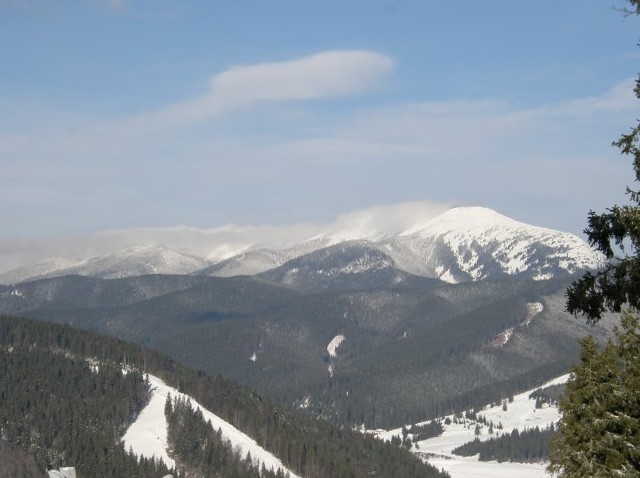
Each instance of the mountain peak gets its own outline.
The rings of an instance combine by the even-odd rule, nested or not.
[[[458,232],[463,233],[476,230],[498,227],[528,227],[537,228],[537,226],[531,226],[517,221],[486,207],[468,206],[466,207],[455,207],[448,210],[422,224],[417,224],[411,228],[403,232],[402,235],[422,234],[440,234],[448,232]]]

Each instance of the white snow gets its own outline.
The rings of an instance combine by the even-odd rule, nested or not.
[[[512,336],[514,331],[514,327],[512,327],[507,329],[496,337],[491,343],[490,345],[495,348],[500,348],[504,346],[509,341]]]
[[[210,421],[212,427],[216,430],[220,429],[224,440],[229,440],[236,449],[244,456],[250,453],[254,463],[261,467],[263,463],[267,469],[280,470],[290,474],[290,478],[300,478],[284,466],[278,458],[258,445],[256,441],[205,408],[195,400],[169,386],[159,378],[149,374],[148,378],[151,385],[151,396],[149,404],[144,408],[136,420],[128,429],[123,440],[126,449],[132,448],[137,455],[142,455],[148,458],[153,457],[160,459],[170,468],[175,466],[175,462],[167,455],[167,423],[164,410],[167,395],[171,394],[172,398],[190,399],[192,407],[201,411],[206,421]]]
[[[533,303],[527,303],[525,315],[522,321],[517,327],[528,326],[536,316],[544,310],[543,304],[539,302],[535,302]],[[516,327],[511,327],[506,329],[502,332],[492,341],[490,345],[495,348],[499,348],[507,344],[512,337]]]
[[[153,457],[162,461],[170,468],[175,467],[175,461],[168,456],[167,449],[168,444],[167,423],[164,411],[167,396],[170,391],[173,395],[174,390],[169,387],[156,377],[148,375],[151,386],[151,394],[149,402],[139,415],[136,420],[128,429],[123,438],[123,442],[126,450],[132,449],[136,455],[143,456],[147,458]]]
[[[411,450],[433,465],[450,473],[452,478],[483,478],[487,477],[506,478],[516,477],[521,478],[541,478],[546,476],[546,463],[516,463],[480,462],[477,455],[473,457],[462,457],[451,453],[453,449],[475,439],[475,422],[444,424],[445,416],[441,418],[445,431],[441,436],[421,441]],[[539,409],[535,409],[535,401],[528,396],[536,389],[556,384],[565,383],[569,378],[569,373],[548,382],[541,386],[514,396],[513,402],[507,402],[507,408],[505,412],[501,403],[494,407],[488,406],[476,411],[477,415],[486,417],[487,423],[493,422],[495,434],[488,434],[488,427],[484,426],[481,433],[477,438],[487,440],[502,432],[511,432],[514,428],[520,430],[537,427],[542,429],[559,420],[560,414],[557,408],[546,405]],[[392,430],[372,432],[380,439],[389,440],[394,436],[401,436],[402,428]],[[502,424],[502,430],[497,429],[497,424]],[[449,415],[449,419],[453,420],[453,415]],[[429,423],[423,422],[417,425]]]
[[[523,323],[523,325],[529,325],[535,316],[541,313],[544,309],[543,303],[538,302],[533,303],[527,303],[527,314]]]
[[[340,334],[334,337],[327,346],[327,348],[326,348],[328,352],[330,357],[337,357],[337,353],[336,350],[342,343],[345,339],[346,338],[344,335]]]
[[[455,284],[458,282],[453,275],[450,270],[451,269],[447,269],[444,273],[438,275],[439,279],[448,283]]]

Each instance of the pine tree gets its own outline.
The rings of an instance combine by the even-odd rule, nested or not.
[[[574,368],[572,379],[568,382],[566,392],[560,402],[560,410],[564,414],[559,423],[559,435],[553,443],[549,470],[558,473],[561,478],[574,478],[586,476],[609,477],[640,477],[640,334],[638,316],[626,311],[622,316],[621,326],[616,332],[616,343],[609,342],[601,352],[597,342],[591,336],[582,340],[581,363]]]
[[[618,408],[620,398],[617,370],[615,346],[611,342],[600,352],[598,342],[590,336],[581,340],[582,348],[580,362],[573,370],[573,378],[568,382],[566,392],[559,403],[563,416],[559,423],[559,434],[553,445],[554,450],[551,455],[549,470],[562,478],[602,477],[617,476],[615,470],[620,469],[622,458],[616,448],[612,446],[612,441],[617,441],[612,431],[614,426],[611,413]]]
[[[629,205],[621,206],[615,205],[600,215],[590,210],[588,217],[588,226],[585,230],[590,245],[605,255],[608,263],[602,270],[594,274],[589,272],[570,286],[567,291],[567,310],[574,314],[582,313],[591,324],[599,321],[605,311],[620,312],[624,306],[628,305],[635,309],[640,309],[640,258],[637,253],[640,249],[640,191],[627,187],[626,191],[630,201]],[[631,156],[633,160],[634,180],[640,183],[640,121],[627,133],[622,135],[612,144],[619,148],[622,154]],[[640,15],[640,0],[629,0],[630,8],[624,12],[628,15]],[[636,97],[640,99],[640,73],[636,80],[634,91]]]
[[[640,191],[627,187],[630,205],[611,207],[603,214],[589,213],[586,232],[590,244],[605,255],[607,262],[606,267],[595,273],[588,272],[567,289],[567,310],[575,315],[582,314],[591,325],[598,322],[606,311],[617,313],[623,312],[615,343],[609,343],[601,352],[594,338],[587,338],[582,341],[581,363],[576,366],[560,404],[563,417],[559,424],[559,434],[553,445],[549,470],[563,478],[586,477],[640,477],[640,338],[637,313],[640,307]],[[634,181],[640,182],[640,121],[633,128],[613,143],[623,154],[633,157]],[[630,8],[624,12],[628,15],[640,15],[640,0],[629,0]],[[634,88],[635,97],[640,98],[640,74]],[[631,310],[623,311],[626,306]]]

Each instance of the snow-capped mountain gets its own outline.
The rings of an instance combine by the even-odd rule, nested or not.
[[[189,274],[208,266],[209,262],[202,258],[173,251],[165,247],[147,244],[120,250],[101,256],[82,261],[78,260],[54,259],[10,271],[0,276],[0,283],[10,284],[38,278],[47,278],[73,274],[108,279],[130,277],[152,274]]]
[[[477,207],[452,208],[433,219],[380,244],[394,259],[398,267],[414,274],[441,279],[453,283],[507,275],[517,275],[538,280],[549,279],[559,275],[572,274],[580,270],[597,268],[602,260],[600,255],[596,253],[581,239],[571,234],[526,224],[513,220],[490,209]]]
[[[281,234],[270,233],[267,238],[255,237],[259,228],[250,228],[251,234],[235,230],[236,243],[229,239],[222,241],[215,231],[209,233],[212,241],[203,247],[202,233],[190,249],[187,235],[179,241],[180,247],[149,245],[138,246],[79,261],[60,259],[45,261],[0,274],[0,284],[11,284],[30,279],[75,274],[104,278],[127,277],[148,274],[193,274],[223,277],[260,274],[283,267],[290,273],[296,266],[287,262],[330,248],[319,255],[315,255],[306,262],[310,265],[322,257],[323,266],[317,270],[354,274],[355,270],[372,272],[377,269],[383,253],[387,265],[411,274],[455,283],[505,276],[516,276],[542,280],[598,267],[603,259],[575,235],[518,222],[487,208],[475,207],[460,207],[450,209],[434,217],[426,213],[422,218],[413,214],[413,224],[397,220],[385,228],[374,227],[381,217],[349,216],[327,226],[324,232],[317,227],[310,228],[306,237],[297,226],[282,229]],[[365,241],[370,252],[352,264],[353,249],[331,247],[352,241]],[[219,255],[220,250],[243,252],[226,256]],[[401,209],[395,210],[386,213],[401,214]],[[174,231],[172,238],[180,233]]]

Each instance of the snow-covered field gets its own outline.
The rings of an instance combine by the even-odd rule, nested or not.
[[[239,449],[243,456],[249,453],[256,464],[260,466],[264,464],[267,469],[280,470],[290,474],[290,478],[300,478],[284,466],[278,458],[258,445],[254,440],[205,408],[192,398],[179,392],[174,388],[169,386],[159,378],[152,375],[148,375],[151,386],[151,394],[150,401],[127,431],[123,438],[124,446],[128,450],[130,446],[137,455],[149,458],[154,457],[161,460],[169,467],[175,467],[175,461],[169,457],[167,450],[167,422],[164,413],[164,408],[168,393],[173,398],[190,398],[192,407],[201,410],[205,420],[209,421],[215,430],[221,429],[223,439],[230,441],[235,448]]]
[[[451,453],[453,449],[476,438],[475,431],[475,423],[453,423],[453,416],[448,416],[452,421],[450,425],[443,424],[445,431],[441,436],[421,441],[411,450],[436,467],[445,470],[454,478],[513,478],[537,478],[548,477],[545,463],[534,464],[516,463],[480,462],[477,457],[462,457]],[[520,430],[537,427],[542,429],[559,420],[560,414],[556,407],[545,406],[536,410],[535,401],[528,397],[536,388],[515,396],[513,402],[507,403],[507,411],[503,410],[502,404],[493,407],[489,406],[475,412],[479,415],[485,417],[488,423],[493,422],[495,428],[501,422],[503,432],[511,432],[514,428]],[[389,440],[394,436],[402,436],[402,428],[388,431],[379,431],[375,433],[380,439]],[[478,438],[486,441],[502,431],[496,429],[493,435],[488,433],[488,427],[484,426]],[[541,388],[555,384],[564,383],[570,378],[568,374],[557,378],[537,388]],[[443,422],[448,417],[442,417]],[[417,425],[429,423],[424,422]]]
[[[452,423],[444,424],[445,432],[440,436],[417,442],[412,451],[437,468],[445,470],[454,478],[492,478],[540,478],[547,477],[544,463],[533,464],[515,463],[480,462],[477,457],[461,457],[452,453],[452,449],[475,439],[475,421],[464,423],[453,423],[453,416],[449,416]],[[162,460],[169,467],[175,466],[175,461],[167,454],[167,422],[163,412],[167,396],[186,398],[186,396],[153,375],[148,375],[151,386],[150,401],[127,431],[123,440],[126,449],[132,448],[135,454]],[[508,402],[506,412],[501,404],[489,406],[475,412],[486,419],[487,423],[493,422],[495,434],[489,434],[487,425],[483,427],[479,439],[486,440],[503,432],[510,432],[515,428],[519,430],[536,427],[545,428],[552,423],[556,423],[560,417],[557,408],[548,406],[536,410],[535,400],[528,398],[534,389],[515,396],[512,402]],[[299,478],[285,467],[279,459],[261,447],[251,438],[203,407],[191,397],[192,406],[201,410],[206,420],[210,421],[213,428],[221,430],[223,438],[228,440],[244,454],[250,453],[255,463],[275,470],[280,469],[291,474],[291,478]],[[402,428],[386,431],[376,431],[378,438],[386,440],[402,435]],[[551,381],[538,388],[568,381],[568,373]],[[497,429],[498,424],[502,424],[502,430]],[[443,424],[447,417],[442,417]]]

